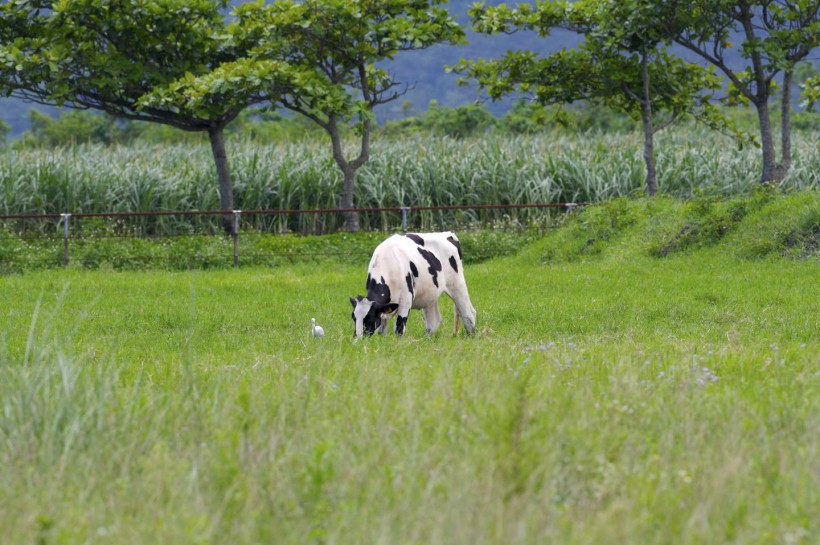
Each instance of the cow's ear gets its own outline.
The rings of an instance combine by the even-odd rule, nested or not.
[[[390,303],[392,304],[387,304],[383,306],[380,310],[381,315],[385,318],[388,317],[397,311],[399,305],[396,303]]]
[[[351,297],[350,296],[350,301],[354,310],[356,310],[355,309],[357,305],[357,301],[355,298]]]

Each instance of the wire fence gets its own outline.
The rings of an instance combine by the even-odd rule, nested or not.
[[[272,222],[248,222],[249,228],[243,231],[243,220],[256,217],[285,217],[302,215],[327,216],[355,212],[359,214],[391,214],[391,218],[381,218],[382,231],[396,230],[400,224],[401,232],[426,230],[432,222],[419,217],[422,213],[452,214],[458,212],[540,210],[557,209],[565,213],[590,203],[547,203],[393,207],[373,208],[348,208],[285,210],[231,210],[189,211],[53,213],[41,214],[10,214],[0,215],[3,228],[0,232],[0,264],[6,266],[15,261],[40,262],[52,264],[57,260],[64,266],[72,264],[72,248],[79,243],[85,245],[110,239],[138,239],[156,241],[185,237],[193,239],[220,236],[231,243],[225,248],[230,254],[205,255],[200,251],[189,258],[201,263],[223,263],[229,259],[235,267],[245,263],[254,263],[277,257],[294,257],[294,252],[267,252],[241,253],[240,239],[276,233]],[[211,222],[207,228],[188,232],[162,232],[157,227],[159,219],[168,217],[183,218],[207,217],[219,218],[222,222]],[[106,245],[109,254],[99,251],[93,252],[96,260],[126,260],[139,263],[171,259],[168,255],[125,255],[121,247]],[[17,248],[12,252],[1,243],[3,238],[39,244],[61,245],[59,255],[49,251],[45,256],[20,255],[27,253]],[[322,251],[300,252],[299,257],[314,257],[350,255],[350,251]],[[97,225],[82,227],[81,220],[122,221],[113,225]],[[129,225],[129,220],[152,218],[155,222]],[[229,230],[214,229],[213,225],[226,225],[230,226]],[[454,222],[451,216],[445,223],[451,226]],[[174,255],[173,259],[185,259],[185,256]],[[468,220],[478,217],[474,214],[466,216]]]

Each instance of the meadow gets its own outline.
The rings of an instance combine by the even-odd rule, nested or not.
[[[425,336],[421,316],[411,312],[406,335],[353,340],[348,297],[362,290],[367,259],[281,262],[271,266],[189,271],[48,270],[0,276],[0,527],[7,543],[319,543],[448,544],[521,543],[736,544],[815,543],[820,539],[820,291],[817,262],[818,191],[683,204],[673,199],[618,199],[582,212],[503,257],[467,262],[466,277],[479,318],[475,337],[451,336],[452,306],[442,299],[445,324],[437,335]],[[311,316],[328,332],[321,340],[309,336]]]

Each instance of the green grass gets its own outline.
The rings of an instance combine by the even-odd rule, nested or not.
[[[362,291],[366,262],[285,263],[275,267],[183,272],[54,270],[0,277],[0,527],[8,543],[386,543],[635,543],[816,543],[820,535],[820,296],[816,259],[784,259],[775,252],[751,261],[727,250],[748,228],[656,258],[650,252],[684,214],[680,203],[613,203],[510,256],[468,265],[466,272],[479,323],[475,338],[451,337],[452,305],[442,302],[446,323],[435,337],[424,336],[421,315],[413,311],[406,336],[353,340],[348,296]],[[591,252],[549,252],[559,247],[581,248],[592,232],[610,242]],[[322,341],[308,337],[311,316],[328,332]],[[674,211],[661,217],[642,212],[648,205]]]

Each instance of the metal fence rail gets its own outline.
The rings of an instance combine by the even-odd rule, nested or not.
[[[0,220],[48,220],[59,219],[58,226],[62,225],[62,236],[48,237],[40,237],[41,240],[63,240],[63,265],[69,265],[71,260],[70,243],[71,239],[96,238],[129,238],[125,235],[105,235],[101,237],[73,237],[71,231],[71,218],[122,218],[180,216],[219,216],[232,217],[231,232],[234,266],[238,266],[240,261],[239,243],[241,218],[245,216],[264,215],[335,214],[350,212],[366,213],[401,212],[402,232],[407,232],[410,214],[414,211],[494,210],[503,209],[543,209],[554,208],[563,209],[569,212],[580,206],[585,206],[591,203],[580,202],[578,203],[548,203],[423,206],[364,208],[304,209],[290,210],[283,209],[261,210],[217,210],[201,211],[197,210],[179,211],[135,212],[96,212],[33,214],[8,214],[0,215]],[[152,260],[158,258],[151,256],[133,256],[132,259]],[[247,256],[256,258],[263,257],[276,257],[289,254],[266,254],[262,256]],[[185,234],[176,236],[213,236]],[[330,255],[325,252],[310,255]],[[212,256],[203,259],[214,259]]]

